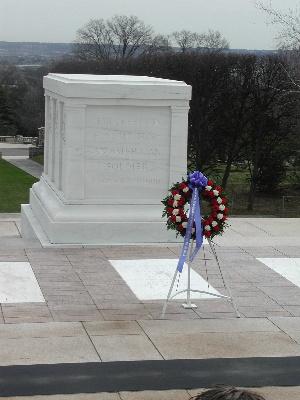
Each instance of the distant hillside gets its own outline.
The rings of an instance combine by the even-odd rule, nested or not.
[[[27,64],[43,64],[51,60],[59,58],[63,56],[70,55],[72,52],[72,43],[55,43],[33,42],[8,42],[0,41],[0,61],[7,61],[18,65]],[[259,50],[237,49],[230,49],[225,51],[228,53],[251,54],[261,56],[270,55],[277,52],[274,50]]]
[[[0,61],[7,61],[16,64],[41,64],[46,62],[52,59],[59,58],[63,56],[71,54],[72,50],[72,43],[53,43],[31,42],[8,42],[0,41]]]

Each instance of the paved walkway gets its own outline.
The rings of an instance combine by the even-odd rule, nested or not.
[[[2,215],[0,221],[0,273],[2,263],[29,263],[37,280],[45,301],[37,303],[2,303],[0,315],[0,366],[22,365],[27,366],[67,363],[85,365],[114,362],[117,367],[119,362],[167,360],[212,360],[216,359],[253,360],[261,356],[273,360],[275,369],[284,368],[281,357],[294,362],[299,366],[300,348],[300,282],[298,276],[300,272],[300,236],[299,219],[245,218],[230,219],[231,226],[226,234],[217,240],[217,251],[225,277],[242,318],[237,319],[231,304],[224,300],[210,299],[192,300],[199,308],[187,311],[181,307],[181,301],[175,301],[170,304],[164,319],[160,319],[163,300],[140,300],[108,260],[136,260],[155,259],[177,259],[180,246],[95,246],[91,247],[43,249],[37,241],[23,241],[19,231],[19,215]],[[222,276],[207,245],[200,255],[192,268],[220,293],[226,294]],[[99,397],[144,398],[186,398],[190,395],[187,391],[172,392],[158,393],[135,393],[103,394]],[[300,389],[295,387],[285,389],[274,387],[262,390],[270,393],[268,399],[299,399]],[[280,260],[279,267],[287,265],[286,271],[295,271],[289,281],[285,276],[284,268],[275,270],[276,260]],[[95,398],[92,393],[81,398]],[[271,386],[281,384],[273,379]],[[295,379],[290,385],[300,385]],[[289,396],[282,394],[288,389]]]
[[[190,400],[190,398],[204,391],[204,389],[197,389],[193,390],[175,390],[153,391],[136,391],[134,392],[124,391],[113,393],[102,392],[102,393],[77,394],[69,395],[46,395],[30,397],[31,396],[25,396],[9,397],[9,399],[16,400],[28,400],[32,398],[35,400],[90,400]],[[299,400],[300,387],[264,387],[253,391],[264,396],[266,400]]]
[[[34,146],[31,144],[27,144],[29,145],[23,144],[16,144],[0,142],[0,153],[2,153],[3,158],[6,157],[28,157],[29,155],[29,148]]]
[[[23,170],[33,176],[39,179],[42,174],[43,170],[43,166],[36,162],[28,158],[17,158],[7,157],[9,158],[2,157],[4,158],[9,162],[19,168]]]

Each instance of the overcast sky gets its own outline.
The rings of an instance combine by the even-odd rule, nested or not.
[[[83,25],[91,18],[109,18],[116,14],[136,15],[145,22],[152,25],[157,33],[167,34],[177,30],[185,29],[200,32],[210,29],[219,30],[229,41],[232,48],[265,49],[273,49],[276,45],[274,40],[277,30],[274,26],[266,24],[267,17],[255,8],[253,0],[0,0],[0,41],[29,41],[52,42],[71,42],[75,37],[77,29]],[[295,8],[300,0],[273,0],[274,7],[281,9]]]

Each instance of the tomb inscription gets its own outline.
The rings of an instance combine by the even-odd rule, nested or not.
[[[138,107],[116,107],[88,107],[86,115],[85,168],[86,178],[85,195],[87,199],[99,198],[112,201],[115,197],[124,201],[135,198],[138,203],[142,201],[155,202],[162,196],[168,183],[170,128],[169,108],[162,109]],[[95,181],[102,185],[95,185]]]

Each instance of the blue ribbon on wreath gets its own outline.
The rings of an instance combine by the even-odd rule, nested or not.
[[[177,265],[177,269],[181,274],[183,267],[188,255],[188,252],[192,235],[192,230],[195,222],[196,234],[196,245],[194,250],[191,256],[190,261],[194,259],[201,247],[203,243],[203,233],[201,217],[201,209],[200,205],[199,196],[203,188],[207,185],[208,180],[200,171],[196,171],[189,174],[188,178],[189,186],[192,191],[192,196],[190,202],[189,218],[188,219],[185,237],[179,260]]]

